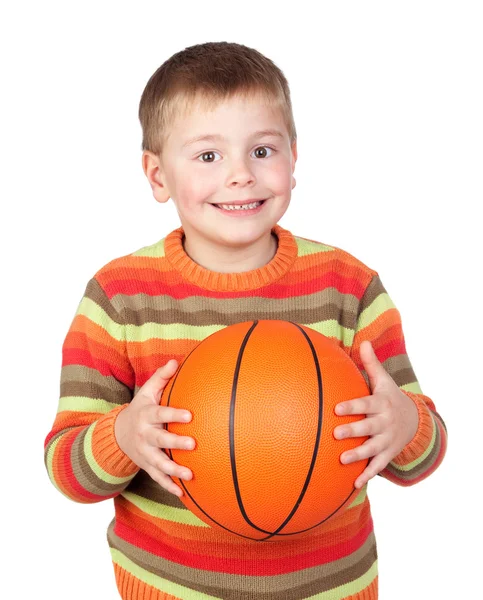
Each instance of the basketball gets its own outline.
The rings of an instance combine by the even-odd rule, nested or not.
[[[202,521],[248,539],[266,541],[306,535],[348,506],[358,493],[353,483],[366,467],[368,460],[345,464],[340,463],[340,454],[362,444],[367,438],[336,439],[332,433],[336,426],[362,419],[363,415],[337,416],[334,407],[340,402],[370,395],[370,391],[362,374],[349,356],[337,343],[309,327],[282,320],[255,320],[228,326],[208,336],[185,357],[163,391],[160,405],[190,410],[193,419],[188,423],[167,423],[164,428],[173,433],[194,437],[196,443],[195,450],[166,449],[168,456],[177,463],[191,469],[194,477],[189,481],[172,478],[184,491],[181,501]]]

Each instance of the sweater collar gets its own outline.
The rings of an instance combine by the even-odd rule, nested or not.
[[[178,270],[184,279],[202,288],[214,291],[242,291],[255,289],[272,283],[284,276],[293,264],[297,256],[298,248],[293,235],[287,230],[276,224],[272,230],[278,240],[277,250],[272,260],[262,267],[248,271],[236,273],[224,273],[208,270],[192,260],[185,251],[183,245],[184,230],[181,226],[166,236],[164,243],[165,255],[173,267]]]

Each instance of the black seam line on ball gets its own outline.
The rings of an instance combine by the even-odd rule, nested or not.
[[[356,491],[361,491],[354,487],[347,497],[333,512],[318,523],[306,529],[293,532],[289,533],[279,533],[273,534],[265,538],[261,539],[257,541],[264,541],[272,537],[280,537],[282,536],[287,537],[295,535],[309,531],[319,526],[331,518],[335,514],[339,511],[341,507],[345,504]]]
[[[214,523],[223,529],[240,537],[255,541],[262,541],[259,539],[241,534],[228,528],[217,521],[204,510],[193,497],[187,488],[183,480],[176,478],[181,486],[194,504],[195,504],[200,511]],[[189,357],[200,345],[198,344],[190,352],[183,361],[174,379],[168,395],[167,406],[170,406],[170,400],[172,391],[173,391],[176,380]],[[167,448],[169,456],[173,461],[172,450]],[[169,432],[169,423],[164,423],[164,428]],[[182,504],[181,499],[179,504]]]
[[[298,509],[307,491],[315,465],[317,459],[321,436],[323,416],[323,387],[320,366],[316,352],[311,340],[304,330],[297,324],[290,321],[290,323],[299,329],[304,336],[311,350],[317,374],[318,390],[318,420],[316,437],[310,466],[301,493],[289,515],[281,525],[265,539],[275,536],[288,524]],[[286,535],[294,535],[294,533]]]
[[[256,526],[249,518],[245,510],[241,496],[237,472],[235,452],[235,407],[238,381],[241,364],[244,351],[250,337],[255,328],[258,324],[258,320],[255,320],[246,334],[241,345],[237,359],[234,375],[230,404],[229,427],[229,435],[230,457],[232,472],[233,483],[238,505],[241,513],[246,522],[255,529],[263,533],[272,533]]]

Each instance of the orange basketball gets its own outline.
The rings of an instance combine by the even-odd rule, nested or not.
[[[282,320],[255,320],[229,326],[205,338],[184,360],[163,391],[160,404],[190,410],[193,419],[188,423],[170,423],[165,426],[170,432],[193,437],[197,443],[194,450],[166,450],[175,462],[192,469],[193,477],[189,482],[173,478],[184,490],[182,499],[185,505],[204,522],[253,540],[270,540],[305,534],[332,517],[351,502],[357,493],[354,482],[366,467],[367,460],[344,465],[340,461],[340,454],[363,443],[366,438],[336,439],[333,434],[334,427],[360,419],[364,416],[337,416],[333,408],[339,402],[369,395],[370,391],[361,373],[349,356],[333,341],[308,327]]]

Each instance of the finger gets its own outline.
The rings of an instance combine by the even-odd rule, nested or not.
[[[359,421],[356,421],[352,423],[336,427],[334,430],[334,438],[339,439],[358,437],[373,436],[380,433],[384,430],[384,425],[381,419],[376,417],[372,417],[370,418],[365,418]]]
[[[160,424],[176,422],[185,423],[191,421],[192,416],[189,411],[172,407],[160,406],[152,406],[146,407],[147,415],[147,421],[152,424]]]
[[[164,430],[160,430],[151,428],[151,430],[147,435],[147,440],[150,445],[159,448],[187,450],[193,450],[195,447],[195,440],[191,437],[178,435]]]
[[[386,467],[389,462],[385,453],[381,453],[372,459],[369,464],[363,472],[357,479],[354,485],[356,488],[360,488],[364,486],[368,481],[374,477],[379,473]]]
[[[158,451],[153,456],[153,460],[152,467],[163,473],[172,477],[178,477],[179,479],[188,480],[192,479],[192,474],[191,470],[184,466],[178,464],[172,460],[162,451]]]
[[[152,479],[156,482],[163,488],[169,492],[179,497],[183,496],[183,492],[181,488],[172,481],[171,477],[158,470],[153,468],[148,468],[147,472]]]
[[[381,363],[377,357],[370,341],[366,340],[361,343],[359,351],[361,360],[368,376],[371,389],[373,391],[380,382],[382,378],[383,381],[388,375]]]
[[[358,447],[342,453],[339,460],[344,464],[347,464],[367,459],[376,455],[383,451],[380,440],[376,437],[371,437]]]
[[[175,359],[171,359],[167,363],[156,370],[151,377],[147,380],[139,391],[144,395],[152,396],[159,400],[158,396],[160,397],[162,391],[176,371],[178,364]]]
[[[335,408],[336,415],[367,414],[373,414],[380,412],[381,406],[380,396],[368,396],[359,398],[337,404]]]

